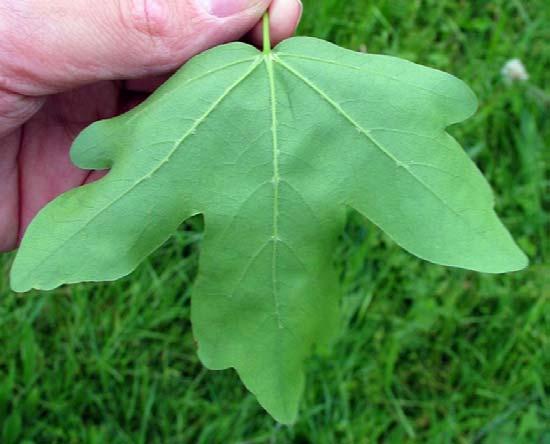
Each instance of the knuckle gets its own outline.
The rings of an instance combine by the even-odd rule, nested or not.
[[[165,38],[169,38],[173,33],[174,29],[172,25],[171,10],[170,4],[168,0],[131,0],[128,2],[122,2],[123,6],[122,17],[125,28],[138,32],[146,37],[161,40]]]
[[[187,37],[192,33],[192,28],[196,27],[195,11],[188,6],[193,2],[178,0],[129,0],[129,2],[120,2],[126,4],[121,12],[123,27],[134,36],[138,48],[148,53],[155,64],[169,64],[174,55],[186,44]]]

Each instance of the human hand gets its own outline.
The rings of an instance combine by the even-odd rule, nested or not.
[[[293,34],[300,18],[302,7],[299,0],[116,0],[3,0],[0,6],[0,251],[9,251],[17,246],[27,226],[40,209],[61,193],[99,178],[103,173],[80,170],[70,163],[68,152],[77,133],[96,120],[109,118],[126,111],[139,103],[185,61],[211,47],[246,36],[255,44],[261,44],[261,17],[266,8],[270,8],[273,44]]]

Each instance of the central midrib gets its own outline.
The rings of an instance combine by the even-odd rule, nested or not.
[[[279,328],[284,328],[281,320],[280,305],[278,291],[278,254],[279,232],[280,179],[279,164],[279,148],[278,133],[277,110],[275,77],[272,53],[264,57],[268,74],[270,94],[271,123],[272,143],[272,153],[273,173],[272,177],[273,191],[273,195],[272,236],[271,240],[272,244],[272,291],[276,317]]]

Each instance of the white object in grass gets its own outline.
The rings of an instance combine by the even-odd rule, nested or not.
[[[501,73],[506,83],[511,84],[515,82],[521,82],[529,80],[529,75],[524,65],[520,59],[515,58],[507,61],[503,67]]]

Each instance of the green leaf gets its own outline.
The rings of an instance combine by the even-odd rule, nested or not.
[[[373,221],[407,251],[432,262],[486,272],[506,272],[525,268],[527,261],[493,211],[493,196],[485,179],[444,127],[468,118],[476,109],[476,97],[462,82],[450,75],[392,57],[354,53],[313,38],[292,38],[264,55],[251,46],[235,43],[216,48],[193,59],[143,105],[122,116],[92,125],[78,137],[71,152],[75,164],[86,169],[112,169],[102,181],[68,192],[45,208],[30,226],[12,270],[13,290],[52,289],[64,283],[114,280],[126,275],[173,234],[184,219],[203,213],[206,226],[199,275],[193,291],[192,320],[202,362],[210,369],[235,368],[246,386],[256,395],[260,403],[280,422],[294,422],[304,383],[303,361],[314,351],[326,349],[339,331],[339,283],[331,262],[349,207]]]

